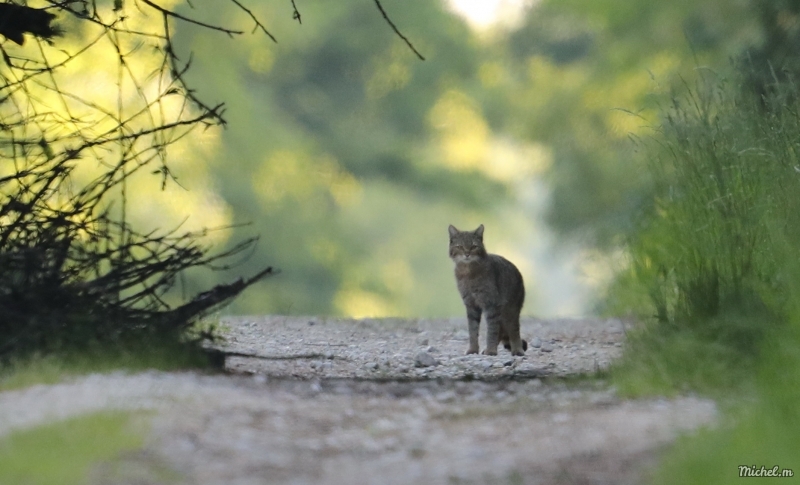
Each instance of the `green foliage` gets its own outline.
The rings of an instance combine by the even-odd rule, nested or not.
[[[19,485],[75,485],[87,483],[93,467],[113,460],[122,454],[141,448],[144,438],[139,420],[123,413],[100,413],[72,419],[23,431],[13,432],[0,440],[0,483]]]

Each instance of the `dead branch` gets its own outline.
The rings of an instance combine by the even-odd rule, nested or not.
[[[425,59],[422,55],[414,46],[406,36],[402,34],[393,22],[389,17],[381,4],[380,0],[374,0],[377,7],[385,20],[393,30],[406,44],[416,55],[419,59],[424,61]]]

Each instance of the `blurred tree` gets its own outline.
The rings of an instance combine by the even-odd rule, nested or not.
[[[761,95],[765,94],[776,82],[789,80],[796,81],[800,76],[800,1],[792,0],[769,1],[765,0],[752,0],[753,5],[762,35],[760,39],[747,49],[743,55],[747,57],[745,65],[751,68],[749,72],[751,88]]]
[[[277,23],[273,30],[280,43],[273,44],[251,37],[245,49],[232,50],[186,25],[175,38],[180,50],[196,52],[192,82],[213,98],[226,99],[231,108],[230,129],[225,131],[215,152],[207,157],[220,195],[232,209],[234,222],[251,224],[236,231],[260,233],[264,249],[252,255],[255,262],[279,261],[283,271],[280,285],[263,282],[262,290],[245,295],[230,311],[361,315],[461,313],[455,292],[452,304],[443,302],[441,297],[454,283],[444,247],[449,219],[465,212],[486,213],[508,197],[506,183],[487,174],[492,122],[484,109],[504,100],[499,92],[487,94],[478,75],[485,53],[462,21],[445,10],[438,1],[383,2],[385,12],[426,59],[423,63],[386,25],[379,12],[364,2],[352,0],[339,2],[305,1],[298,5],[303,23]],[[262,18],[292,18],[289,2],[260,3],[254,10]],[[220,18],[234,22],[241,13],[231,8],[218,10]],[[193,2],[197,9],[211,8],[211,4]]]
[[[612,244],[616,236],[624,231],[630,214],[640,207],[648,190],[627,138],[645,135],[654,123],[658,105],[667,102],[667,96],[693,84],[704,69],[723,70],[733,64],[755,66],[761,74],[752,80],[751,88],[763,91],[776,78],[797,77],[800,42],[799,2],[795,0],[681,0],[670,2],[611,0],[546,0],[530,8],[524,24],[497,47],[507,53],[514,77],[507,90],[514,113],[507,117],[507,128],[518,136],[547,144],[553,148],[553,162],[549,175],[553,190],[549,222],[564,235],[582,235],[600,246]]]

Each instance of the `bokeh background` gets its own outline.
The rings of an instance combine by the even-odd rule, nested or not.
[[[392,20],[426,58],[423,62],[390,30],[373,3],[361,0],[319,1],[296,1],[302,23],[292,20],[292,2],[256,1],[247,5],[278,40],[276,44],[258,30],[235,39],[181,22],[174,35],[180,56],[193,59],[187,80],[209,104],[225,101],[228,128],[197,131],[173,153],[172,169],[179,182],[162,189],[145,177],[133,187],[141,195],[131,207],[132,218],[145,226],[194,228],[236,226],[211,232],[209,239],[219,250],[247,236],[260,235],[258,246],[247,261],[229,271],[190,273],[182,283],[189,294],[268,264],[281,269],[281,274],[255,285],[222,312],[229,314],[318,314],[364,316],[449,316],[463,313],[447,255],[447,224],[466,230],[485,223],[487,248],[514,261],[523,273],[529,293],[524,313],[543,316],[587,314],[595,310],[611,277],[627,265],[620,240],[649,190],[631,139],[649,135],[663,100],[702,70],[723,68],[746,52],[754,57],[767,48],[775,28],[797,29],[790,6],[778,20],[754,15],[763,3],[756,0],[710,0],[651,2],[646,0],[476,1],[387,0],[382,3]],[[249,26],[252,21],[232,3],[195,0],[190,14],[219,24]],[[175,1],[174,8],[190,12],[191,6]]]

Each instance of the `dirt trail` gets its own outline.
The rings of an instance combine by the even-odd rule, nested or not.
[[[641,484],[661,449],[679,433],[715,422],[715,403],[691,396],[675,399],[621,400],[603,380],[563,380],[558,377],[601,369],[619,355],[625,331],[621,322],[613,320],[523,320],[523,336],[539,348],[531,348],[522,359],[503,351],[496,357],[464,356],[466,331],[462,319],[422,320],[327,320],[290,317],[253,317],[226,320],[226,349],[260,358],[228,357],[227,367],[234,375],[205,376],[194,373],[155,373],[88,376],[68,383],[0,393],[0,437],[9,431],[76,414],[111,408],[155,410],[146,447],[113,466],[99,466],[93,473],[92,483],[103,484],[454,484],[508,483],[513,484]]]

